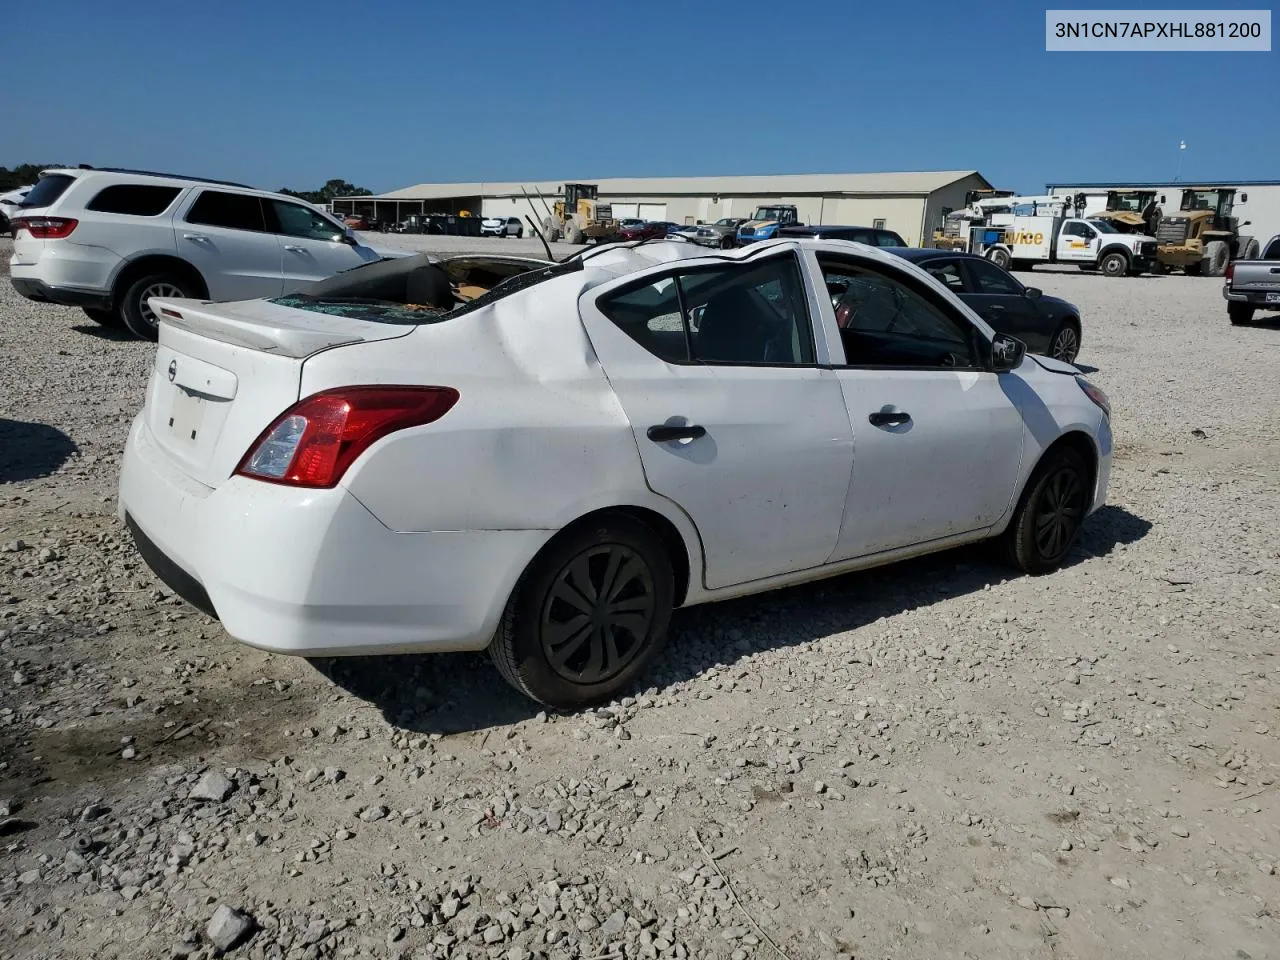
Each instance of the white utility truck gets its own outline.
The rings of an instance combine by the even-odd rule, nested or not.
[[[1030,197],[1012,197],[980,201],[971,208],[948,215],[968,222],[969,239],[965,247],[969,252],[982,255],[1005,269],[1030,269],[1038,263],[1074,264],[1087,271],[1098,270],[1108,276],[1136,275],[1150,270],[1155,261],[1158,243],[1154,237],[1120,232],[1107,221],[1080,217],[1076,214],[1084,207],[1085,196],[1046,195]]]

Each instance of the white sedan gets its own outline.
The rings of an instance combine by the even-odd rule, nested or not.
[[[673,609],[820,578],[988,538],[999,538],[1013,564],[1030,574],[1052,571],[1064,560],[1085,517],[1104,503],[1112,446],[1107,398],[1067,363],[1026,355],[1021,342],[994,332],[938,281],[901,258],[846,241],[779,240],[725,252],[664,240],[590,248],[564,263],[482,255],[433,262],[423,255],[356,268],[292,297],[232,303],[153,299],[161,336],[144,408],[133,423],[121,471],[119,509],[147,563],[180,595],[219,618],[231,637],[266,650],[305,656],[489,649],[504,678],[542,703],[567,708],[615,696],[660,653]]]

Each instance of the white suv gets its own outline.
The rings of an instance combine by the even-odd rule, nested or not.
[[[30,300],[82,307],[90,318],[109,327],[123,323],[138,338],[156,339],[156,320],[146,300],[154,296],[238,300],[280,296],[362,263],[380,259],[382,255],[360,243],[351,230],[304,201],[236,184],[117,169],[62,168],[45,171],[24,200],[13,223],[14,239],[10,270],[12,285]]]

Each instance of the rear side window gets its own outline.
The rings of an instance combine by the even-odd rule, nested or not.
[[[878,231],[876,235],[876,240],[879,246],[886,247],[894,247],[907,246],[902,238],[892,231]]]
[[[790,254],[745,264],[691,270],[626,289],[601,300],[599,309],[643,348],[669,362],[694,362],[745,365],[806,365],[815,362],[811,323],[797,259]]]
[[[61,174],[51,174],[40,178],[21,203],[21,208],[33,208],[46,207],[54,203],[76,179],[73,175]]]
[[[265,232],[265,221],[261,202],[258,197],[211,190],[206,190],[196,199],[185,219],[191,223],[249,231]]]
[[[119,184],[104,188],[87,205],[88,210],[110,213],[149,217],[157,216],[166,210],[181,190],[177,187]]]

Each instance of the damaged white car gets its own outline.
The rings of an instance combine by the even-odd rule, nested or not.
[[[506,680],[542,703],[567,708],[615,696],[660,655],[673,609],[828,576],[985,538],[999,538],[1013,563],[1031,574],[1052,570],[1065,560],[1083,520],[1104,502],[1112,445],[1107,398],[1068,364],[1027,355],[1019,341],[996,334],[937,280],[900,258],[845,241],[779,240],[721,253],[676,240],[590,248],[564,263],[479,255],[433,262],[422,256],[358,267],[292,297],[232,303],[153,299],[160,341],[144,407],[132,426],[122,467],[119,510],[147,562],[175,591],[220,620],[231,637],[268,651],[322,656],[487,649]]]

